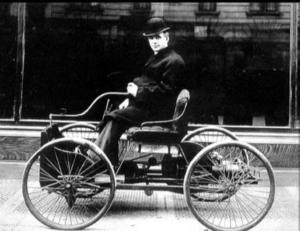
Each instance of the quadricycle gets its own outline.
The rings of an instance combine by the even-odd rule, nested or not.
[[[52,228],[68,230],[83,229],[93,224],[102,218],[112,205],[116,190],[142,190],[150,197],[154,191],[169,191],[183,194],[189,209],[195,218],[206,227],[213,230],[247,230],[258,224],[268,213],[274,201],[275,187],[274,173],[271,164],[261,151],[249,144],[241,141],[229,130],[216,126],[206,126],[187,132],[187,109],[190,99],[190,92],[184,88],[178,96],[175,106],[173,117],[168,120],[156,121],[146,121],[139,126],[128,129],[121,137],[119,143],[119,162],[114,167],[106,155],[94,142],[98,133],[96,125],[88,122],[78,122],[78,118],[88,114],[93,107],[101,101],[105,102],[104,115],[115,106],[114,98],[127,98],[129,93],[119,92],[108,92],[100,95],[92,102],[86,110],[78,114],[50,114],[50,125],[45,128],[41,135],[41,147],[31,156],[26,165],[23,176],[23,195],[25,203],[32,215],[42,223]],[[59,128],[55,121],[63,119],[71,123]],[[93,159],[89,153],[93,153]]]

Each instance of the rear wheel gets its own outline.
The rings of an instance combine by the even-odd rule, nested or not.
[[[91,141],[94,142],[97,137],[98,133],[96,131],[96,126],[92,124],[81,122],[82,123],[77,123],[69,124],[61,128],[60,131],[63,136],[69,138],[83,138]]]
[[[229,141],[212,144],[199,152],[189,165],[184,180],[184,192],[188,206],[195,217],[204,225],[213,230],[247,230],[259,223],[263,219],[270,209],[274,200],[275,188],[275,183],[273,171],[269,162],[263,154],[251,145],[237,141]],[[243,162],[243,156],[245,152],[249,158],[248,162]],[[215,153],[222,156],[222,160],[214,159]]]
[[[228,141],[235,140],[239,140],[237,136],[235,134],[228,130],[220,127],[211,126],[207,126],[207,127],[200,128],[193,131],[189,134],[188,134],[181,140],[184,141],[193,142],[199,144],[203,148],[213,143]],[[246,153],[243,153],[243,160],[244,162],[248,162],[248,157]]]
[[[115,191],[115,175],[111,164],[103,152],[95,145],[89,141],[77,138],[62,138],[50,142],[39,149],[29,160],[25,168],[23,176],[23,196],[26,204],[29,210],[39,221],[48,226],[55,229],[82,229],[94,223],[102,217],[107,211],[112,203]],[[101,184],[96,182],[95,178],[96,174],[103,174],[107,176],[106,181]],[[92,158],[86,153],[94,153]]]
[[[238,140],[238,137],[228,130],[220,127],[208,126],[209,127],[205,127],[197,129],[186,135],[182,140],[183,141],[187,141],[194,142],[199,144],[203,147],[205,147],[213,143],[224,141],[237,140]]]

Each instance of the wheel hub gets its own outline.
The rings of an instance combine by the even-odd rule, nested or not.
[[[65,183],[65,188],[68,189],[69,189],[73,186],[72,185],[71,183],[67,183],[66,185]]]
[[[77,184],[78,185],[80,182],[80,181],[83,177],[84,176],[76,175],[60,175],[62,176],[58,176],[58,180],[59,178],[61,181],[61,183],[65,190],[69,193],[72,191],[72,193],[75,189]]]
[[[225,192],[230,195],[231,195],[235,194],[238,190],[238,186],[236,184],[232,183],[228,184],[226,186]]]
[[[232,193],[234,192],[236,187],[232,185],[231,184],[228,188],[228,190],[231,194]]]

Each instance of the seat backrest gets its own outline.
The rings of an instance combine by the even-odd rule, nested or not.
[[[179,94],[176,101],[176,104],[173,116],[174,122],[172,125],[172,128],[180,132],[186,133],[187,127],[187,122],[188,124],[187,118],[187,114],[186,112],[189,100],[190,100],[190,93],[187,89],[183,89]]]

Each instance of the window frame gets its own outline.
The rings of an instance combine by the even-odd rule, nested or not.
[[[215,2],[200,2],[198,5],[198,10],[201,11],[207,11],[211,12],[212,11],[216,11],[217,5],[217,3]],[[208,6],[208,9],[206,9],[206,6]]]
[[[198,11],[196,12],[196,16],[209,15],[213,16],[217,16],[221,13],[217,11],[217,2],[199,2],[198,5],[198,9],[197,9]],[[207,8],[203,6],[205,6],[206,3],[208,5],[208,9],[204,9]]]
[[[249,9],[247,13],[248,16],[279,16],[281,15],[279,10],[279,6],[278,2],[250,2],[249,5]],[[274,4],[274,10],[269,10],[269,8],[270,4]],[[255,4],[259,5],[258,6],[258,9],[254,9]]]
[[[133,10],[139,10],[137,11],[142,10],[146,10],[146,11],[151,9],[151,2],[134,2],[133,5]]]

